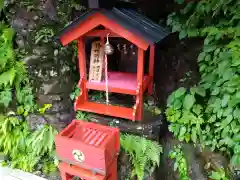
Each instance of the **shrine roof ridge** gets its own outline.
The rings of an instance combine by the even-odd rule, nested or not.
[[[110,10],[102,9],[91,9],[86,12],[83,14],[78,18],[72,22],[68,26],[61,30],[58,36],[58,38],[74,29],[75,28],[85,20],[92,15],[96,13],[100,13],[107,17],[108,18],[115,21],[118,24],[129,31],[134,33],[139,36],[140,36],[150,44],[158,43],[170,34],[170,31],[166,28],[154,22],[145,16],[141,14],[135,10],[131,9],[118,8],[114,8]]]

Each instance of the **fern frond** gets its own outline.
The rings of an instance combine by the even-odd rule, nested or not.
[[[0,49],[0,72],[2,72],[6,65],[8,60],[5,55],[4,52],[6,52]]]
[[[15,71],[16,69],[15,85],[15,86],[17,89],[20,88],[20,84],[23,82],[24,82],[28,83],[29,81],[27,74],[27,69],[25,68],[25,64],[23,62],[17,61],[16,60],[14,67]]]
[[[136,175],[139,180],[142,180],[144,176],[144,172],[146,171],[151,172],[154,170],[155,166],[160,164],[160,154],[162,151],[162,147],[156,142],[151,141],[145,138],[137,136],[127,134],[125,135],[121,135],[121,146],[124,150],[127,153],[131,156],[132,166],[133,164],[132,176]],[[150,168],[149,170],[146,168]]]
[[[147,153],[147,157],[153,164],[157,164],[158,167],[160,164],[160,155],[162,152],[162,147],[156,142],[152,142],[148,141],[147,143],[148,145],[148,149],[149,153]]]

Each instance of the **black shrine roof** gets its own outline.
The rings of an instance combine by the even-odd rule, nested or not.
[[[71,31],[73,29],[79,25],[83,21],[90,16],[98,12],[102,13],[104,15],[110,19],[114,21],[120,25],[124,28],[134,33],[139,36],[140,36],[145,40],[151,44],[157,43],[161,41],[163,39],[170,34],[170,31],[169,31],[165,28],[157,24],[143,15],[142,15],[136,11],[131,9],[122,9],[114,8],[110,10],[104,9],[91,9],[83,14],[60,32],[59,36],[61,36],[67,32]]]

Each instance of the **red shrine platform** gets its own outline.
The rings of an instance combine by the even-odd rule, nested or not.
[[[120,93],[132,95],[136,95],[137,85],[137,75],[134,73],[113,72],[108,72],[108,86],[109,92]],[[105,91],[106,87],[105,88],[106,84],[105,80],[104,80],[100,82],[95,82],[87,81],[86,85],[87,89],[97,90],[101,91]],[[147,75],[146,74],[143,78],[143,90],[144,92],[147,88],[151,80],[151,78]]]

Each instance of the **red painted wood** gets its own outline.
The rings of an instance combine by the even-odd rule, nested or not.
[[[81,89],[82,93],[82,96],[85,102],[86,101],[88,100],[88,93],[86,87],[86,83],[87,79],[86,81],[87,75],[86,64],[85,45],[83,37],[80,37],[78,40],[78,56],[79,66],[80,78],[82,78],[82,85]]]
[[[109,33],[109,37],[122,37],[117,34],[109,30],[93,30],[85,34],[85,36],[94,37],[106,37]]]
[[[137,75],[134,73],[116,72],[108,72],[108,80],[109,92],[121,93],[123,94],[136,95],[137,83]],[[105,80],[101,81],[103,82],[92,82],[88,81],[87,84],[87,89],[97,90],[101,91],[105,91]],[[150,80],[149,76],[145,75],[143,79],[143,90],[145,91],[149,84]]]
[[[112,164],[108,167],[109,171],[110,172],[106,175],[95,174],[91,171],[86,169],[81,168],[77,166],[66,164],[68,163],[61,162],[58,167],[59,168],[62,180],[72,180],[73,177],[76,176],[82,179],[87,180],[117,180],[117,159],[116,157]]]
[[[83,104],[77,102],[77,110],[85,111],[94,113],[101,114],[109,116],[119,117],[121,118],[128,119],[132,120],[132,116],[133,110],[132,108],[129,108],[118,106],[109,105],[97,103],[91,102],[86,102]]]
[[[144,50],[140,48],[138,48],[138,59],[137,76],[137,80],[138,84],[140,84],[139,94],[138,99],[139,97],[139,104],[137,110],[137,115],[136,120],[141,121],[143,117],[143,90],[144,92],[143,88],[143,84],[144,70]]]
[[[155,51],[155,45],[151,45],[150,47],[150,51],[149,64],[149,70],[150,82],[148,86],[148,94],[149,96],[152,95],[153,88],[154,72],[154,67]]]
[[[73,120],[71,124],[67,126],[64,130],[57,135],[55,139],[56,148],[56,152],[59,159],[69,164],[73,164],[82,168],[90,170],[103,175],[106,175],[108,170],[109,165],[112,163],[117,156],[120,150],[120,143],[119,141],[120,137],[118,129],[93,123],[86,122],[78,120]],[[78,150],[83,153],[85,158],[83,162],[79,162],[75,160],[73,154],[73,150]]]
[[[118,24],[112,20],[111,20],[102,14],[100,13],[96,13],[91,16],[90,16],[84,21],[79,25],[70,31],[64,34],[60,37],[60,40],[64,46],[76,39],[84,35],[96,27],[100,25],[102,25],[112,31],[131,42],[141,48],[145,50],[147,49],[150,43],[146,41],[140,36],[137,35],[129,31]]]
[[[103,175],[98,174],[94,174],[90,171],[86,169],[80,168],[76,166],[70,166],[69,164],[62,162],[59,165],[59,169],[61,173],[61,176],[62,180],[72,180],[71,176],[70,175],[79,177],[85,180],[104,180],[107,178]]]

